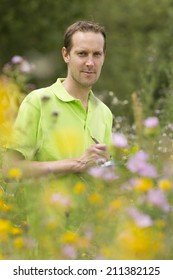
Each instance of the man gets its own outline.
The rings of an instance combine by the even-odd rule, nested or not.
[[[68,27],[64,36],[64,46],[62,49],[62,55],[64,60],[67,65],[67,75],[66,79],[60,78],[52,85],[46,88],[35,90],[29,94],[27,96],[22,103],[15,123],[15,136],[9,148],[4,165],[4,173],[7,175],[9,168],[16,167],[20,168],[24,177],[31,176],[42,176],[51,173],[58,175],[62,174],[83,172],[100,160],[106,161],[108,158],[107,146],[111,143],[112,115],[107,106],[95,97],[91,89],[98,79],[105,59],[106,41],[106,36],[104,28],[95,23],[84,21],[79,21]]]

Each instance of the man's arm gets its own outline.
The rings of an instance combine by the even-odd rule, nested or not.
[[[16,168],[21,171],[21,179],[28,178],[35,178],[45,176],[49,174],[53,174],[58,176],[63,175],[70,173],[76,173],[85,172],[90,166],[96,165],[97,161],[101,158],[107,160],[108,158],[107,148],[105,144],[94,144],[86,150],[86,152],[81,156],[77,158],[70,159],[66,159],[54,161],[31,161],[25,160],[23,156],[18,152],[9,150],[4,157],[2,168],[4,178],[9,181],[10,177],[9,175],[11,169]]]

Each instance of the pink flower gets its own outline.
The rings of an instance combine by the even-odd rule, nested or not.
[[[155,168],[152,164],[146,163],[144,165],[143,163],[143,167],[141,164],[141,168],[138,173],[142,176],[150,177],[153,178],[157,177],[157,173]]]
[[[132,179],[128,179],[130,180],[128,181],[123,184],[122,183],[121,189],[124,190],[130,191],[134,189],[134,185],[135,187],[137,180],[138,182],[138,178],[130,178]]]
[[[150,189],[148,192],[147,197],[147,201],[160,208],[165,212],[168,212],[170,207],[165,196],[164,192],[160,189]]]
[[[75,248],[71,245],[64,245],[62,249],[63,254],[67,257],[71,259],[76,259],[77,257],[77,252]]]
[[[122,148],[127,148],[128,146],[128,142],[126,138],[123,134],[119,133],[113,133],[112,138],[112,143],[115,147]]]
[[[148,128],[154,128],[158,126],[159,124],[159,119],[156,117],[148,117],[148,118],[144,120],[144,126]]]
[[[21,56],[17,55],[15,56],[13,56],[11,60],[12,63],[14,64],[18,64],[22,63],[23,59]]]
[[[116,179],[119,177],[115,174],[115,170],[110,167],[107,167],[98,166],[90,168],[90,170],[88,171],[91,176],[102,179],[106,181],[111,181]]]
[[[135,208],[130,208],[128,209],[129,211],[130,216],[134,219],[135,223],[140,227],[145,227],[152,226],[153,224],[153,222],[150,216],[142,213],[137,209]]]
[[[147,162],[148,156],[143,150],[140,150],[132,157],[128,160],[127,164],[127,168],[133,173],[137,173],[142,176],[152,177],[153,178],[157,177],[157,173],[155,167],[149,163]]]
[[[32,67],[30,63],[28,61],[24,60],[23,60],[20,66],[20,71],[23,73],[30,73],[32,69]]]
[[[55,193],[53,194],[52,194],[51,198],[51,202],[60,204],[64,206],[70,206],[71,204],[70,198],[65,196],[60,193]]]
[[[26,74],[30,73],[33,68],[33,64],[32,66],[27,60],[20,56],[16,55],[17,56],[13,56],[11,60],[12,64],[19,64],[19,68],[22,73],[26,73]]]

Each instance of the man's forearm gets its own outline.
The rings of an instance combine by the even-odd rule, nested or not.
[[[21,159],[14,160],[14,159],[10,161],[8,160],[3,166],[3,174],[5,179],[7,180],[12,179],[12,176],[10,176],[10,170],[15,169],[16,169],[20,170],[21,178],[19,179],[36,178],[46,176],[50,174],[57,175],[57,176],[64,175],[70,173],[76,173],[84,171],[84,162],[80,161],[80,159],[67,159],[55,161],[42,161],[44,162],[38,161],[33,161],[19,160]]]
[[[83,164],[77,159],[63,159],[65,160],[51,161],[42,162],[36,161],[25,161],[23,162],[25,166],[24,170],[26,173],[28,169],[29,172],[31,176],[32,173],[32,177],[38,177],[50,174],[61,175],[67,174],[70,173],[77,173],[83,171]]]
[[[10,169],[17,168],[21,171],[21,179],[28,178],[35,178],[45,176],[49,174],[60,175],[64,175],[69,173],[73,173],[84,172],[89,168],[97,163],[98,159],[103,158],[107,159],[107,148],[105,144],[94,144],[87,149],[83,155],[78,158],[58,160],[56,161],[31,161],[25,160],[23,156],[19,152],[13,151],[9,151],[6,156],[3,162],[3,174],[5,179],[10,179],[9,173]]]

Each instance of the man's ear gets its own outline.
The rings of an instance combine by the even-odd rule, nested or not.
[[[64,46],[62,49],[62,55],[65,62],[66,63],[70,62],[69,61],[69,53],[68,53],[66,48]]]

